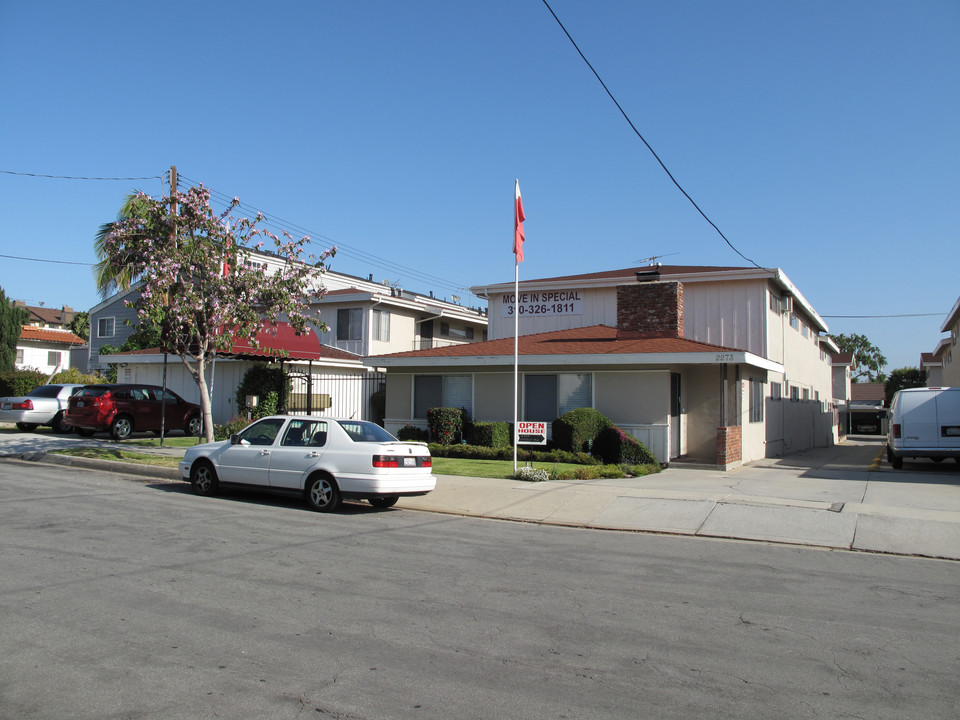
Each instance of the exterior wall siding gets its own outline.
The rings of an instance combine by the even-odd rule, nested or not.
[[[711,283],[684,283],[684,338],[748,351],[762,357],[767,357],[765,325],[768,299],[764,283],[755,281],[731,281]]]

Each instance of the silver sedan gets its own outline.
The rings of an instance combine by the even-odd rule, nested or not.
[[[83,384],[54,384],[38,386],[24,396],[0,398],[0,422],[15,423],[21,431],[31,432],[41,425],[50,425],[56,433],[69,433],[71,428],[65,425],[63,420],[69,397],[80,388]]]
[[[200,496],[216,494],[221,484],[256,486],[302,493],[311,507],[322,512],[334,511],[343,499],[365,499],[378,508],[391,507],[402,496],[423,495],[435,489],[436,479],[432,472],[432,461],[427,444],[400,441],[376,424],[364,421],[303,416],[271,416],[259,420],[227,440],[190,447],[179,465],[181,475]]]

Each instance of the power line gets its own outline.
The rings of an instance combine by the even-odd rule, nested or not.
[[[651,153],[673,183],[695,208],[698,212],[716,231],[731,249],[744,259],[759,269],[761,266],[738,250],[728,239],[715,223],[710,219],[693,199],[678,182],[652,147],[641,134],[602,79],[572,37],[546,0],[542,1],[575,48],[580,56],[592,72],[629,125]]]
[[[838,319],[871,319],[894,318],[925,317],[943,317],[944,313],[925,313],[903,314],[875,315],[821,315],[822,318]]]
[[[96,177],[74,176],[51,175],[3,170],[0,170],[0,173],[4,174],[42,178],[55,179],[94,181],[124,181],[141,180],[164,179],[159,175],[140,177]]]
[[[45,263],[49,263],[71,265],[93,266],[93,263],[88,263],[67,261],[25,257],[0,254],[0,257],[11,259],[28,261]]]
[[[241,202],[239,206],[245,210],[263,214],[265,223],[291,232],[304,234],[311,237],[311,244],[316,245],[312,238],[322,239],[337,247],[337,254],[347,256],[369,265],[391,272],[396,272],[409,278],[429,285],[440,286],[449,289],[469,292],[469,289],[462,284],[409,267],[380,257],[351,246],[292,222],[268,213],[247,203]],[[228,205],[233,202],[233,197],[204,185],[213,199]],[[196,186],[201,182],[179,173],[179,177],[188,183]]]

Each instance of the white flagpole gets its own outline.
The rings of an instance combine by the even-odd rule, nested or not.
[[[514,305],[515,327],[514,360],[514,421],[513,428],[514,432],[513,443],[513,470],[515,476],[517,473],[518,437],[518,366],[519,311],[519,297],[518,293],[519,271],[519,262],[515,260],[515,284]]]

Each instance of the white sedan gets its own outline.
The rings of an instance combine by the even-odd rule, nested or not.
[[[311,508],[323,512],[335,511],[342,499],[367,499],[374,507],[386,508],[395,504],[400,497],[423,495],[436,488],[429,448],[423,443],[400,441],[376,424],[364,421],[297,416],[271,416],[260,419],[226,441],[197,445],[189,448],[178,466],[183,479],[190,482],[197,495],[216,495],[221,484],[257,486],[303,493]]]
[[[50,425],[56,433],[69,433],[73,428],[64,424],[64,412],[67,408],[69,397],[84,385],[81,384],[56,384],[38,386],[24,396],[0,398],[0,422],[15,423],[21,431],[31,432],[41,425]]]

